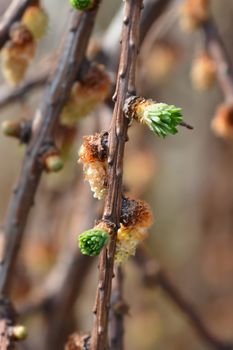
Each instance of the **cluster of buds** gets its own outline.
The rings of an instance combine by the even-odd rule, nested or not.
[[[214,61],[209,55],[207,52],[203,52],[197,56],[193,62],[191,72],[191,78],[193,86],[198,90],[205,90],[211,87],[214,83],[216,79],[216,65]]]
[[[139,244],[147,237],[148,233],[148,229],[152,224],[152,213],[149,205],[145,201],[139,200],[135,200],[127,198],[123,198],[122,203],[121,222],[120,227],[117,233],[117,238],[115,258],[116,263],[121,264],[128,260],[129,257],[135,255],[136,249]]]
[[[223,103],[218,107],[215,115],[212,121],[211,126],[212,129],[216,135],[227,139],[232,139],[233,137],[233,104]]]
[[[95,64],[93,63],[83,78],[75,82],[71,90],[70,96],[63,109],[60,118],[61,124],[70,126],[76,124],[79,119],[88,115],[95,107],[99,103],[104,101],[108,95],[110,91],[111,81],[108,73],[107,73],[102,65]]]
[[[83,167],[85,178],[90,184],[91,189],[94,193],[94,197],[100,200],[105,196],[107,189],[107,167],[108,145],[108,132],[98,134],[97,132],[95,135],[84,136],[84,141],[80,149],[79,154],[79,160],[78,162],[83,164]]]
[[[141,200],[134,200],[126,198],[123,198],[122,203],[121,220],[120,227],[117,232],[117,236],[115,258],[115,262],[118,264],[124,263],[129,257],[134,255],[137,247],[147,236],[147,230],[152,224],[152,215],[151,210],[148,204]],[[80,250],[83,254],[91,256],[97,256],[105,245],[107,244],[111,231],[110,227],[106,222],[101,222],[92,229],[84,232],[78,237]]]
[[[184,0],[183,4],[181,6],[180,11],[181,17],[180,21],[181,27],[185,30],[193,30],[197,28],[204,22],[208,19],[209,13],[209,0]]]
[[[92,8],[94,4],[94,0],[70,0],[70,4],[76,9],[81,10],[88,10]]]
[[[9,34],[10,40],[5,44],[0,53],[1,63],[1,67],[3,75],[6,81],[11,85],[15,85],[21,81],[24,77],[26,73],[28,67],[32,59],[34,58],[36,50],[36,41],[45,31],[47,27],[47,16],[42,8],[38,6],[29,6],[26,10],[20,22],[14,23],[11,28]],[[41,17],[45,18],[42,22]]]
[[[183,120],[181,109],[173,105],[169,105],[165,103],[157,103],[152,100],[151,99],[147,100],[141,97],[137,97],[133,96],[126,100],[124,110],[125,114],[130,120],[134,119],[139,122],[146,125],[156,134],[161,137],[165,137],[169,134],[176,134],[178,131],[177,126],[181,124]]]

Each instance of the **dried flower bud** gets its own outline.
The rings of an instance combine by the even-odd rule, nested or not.
[[[104,132],[102,133],[93,135],[85,136],[84,141],[80,149],[79,154],[79,163],[83,163],[83,168],[85,176],[85,180],[89,181],[91,189],[94,193],[95,198],[101,199],[105,196],[107,189],[107,166],[108,144],[108,133]]]
[[[10,34],[12,39],[5,44],[0,53],[1,61],[1,67],[3,75],[6,81],[11,84],[15,85],[21,81],[24,77],[30,61],[34,57],[36,48],[35,43],[32,36],[25,26],[21,24],[17,24],[12,27],[11,34]]]
[[[24,77],[28,67],[28,61],[24,59],[20,58],[15,58],[13,59],[9,59],[3,63],[1,68],[4,79],[11,85],[13,86],[17,85],[20,81],[22,81]]]
[[[159,136],[165,137],[169,134],[175,134],[178,132],[177,127],[183,120],[182,116],[181,109],[173,105],[168,105],[165,103],[157,103],[152,100],[147,100],[143,98],[139,97],[130,97],[125,104],[124,110],[127,117],[131,119],[133,118],[140,123],[145,124],[155,133]]]
[[[80,350],[89,349],[90,345],[90,338],[91,338],[89,334],[79,333],[75,333],[71,335],[70,335],[67,343],[65,347],[65,350]]]
[[[135,200],[127,198],[123,198],[122,204],[121,219],[120,218],[121,223],[120,228],[117,233],[116,251],[115,256],[115,261],[119,264],[123,263],[131,256],[135,255],[136,249],[139,243],[143,241],[147,237],[147,233],[148,229],[152,224],[152,214],[150,206],[144,201],[140,200]]]
[[[198,90],[205,90],[211,87],[214,83],[216,79],[216,64],[208,54],[208,53],[205,52],[197,56],[193,62],[191,72],[191,78],[193,86]]]
[[[83,168],[85,177],[85,180],[89,182],[91,189],[91,190],[94,194],[93,193],[94,198],[96,198],[100,200],[104,198],[107,192],[107,167],[106,163],[100,162],[95,162],[93,163],[88,163],[84,164]]]
[[[181,27],[185,30],[193,30],[197,28],[205,21],[206,21],[209,15],[209,0],[184,0],[183,4],[181,6],[180,11],[181,17],[180,21]]]
[[[134,256],[136,252],[136,249],[140,242],[142,242],[147,236],[147,232],[145,229],[133,228],[125,228],[122,224],[121,226],[117,233],[116,251],[115,254],[115,261],[117,264],[121,264],[126,262],[130,256]]]
[[[78,237],[80,250],[84,255],[95,256],[99,255],[99,254],[102,249],[106,244],[109,238],[109,233],[106,231],[97,227],[90,230],[84,232]]]
[[[212,121],[211,126],[212,129],[216,135],[225,138],[233,139],[233,105],[225,103],[220,105],[217,109],[216,113]]]
[[[150,227],[152,224],[153,219],[152,218],[152,213],[149,204],[142,200],[136,200],[127,198],[123,198],[122,202],[121,217],[121,222],[124,226],[125,227]]]
[[[10,29],[10,33],[9,34],[11,41],[12,42],[18,45],[24,45],[33,41],[33,38],[31,33],[28,29],[23,23],[19,22],[15,22]]]
[[[26,339],[28,335],[27,328],[25,326],[21,325],[17,325],[12,328],[12,336],[17,340],[22,340]]]
[[[97,104],[105,100],[108,95],[110,90],[111,82],[110,78],[103,66],[99,65],[93,64],[83,79],[74,83],[73,87],[72,87],[70,96],[62,111],[60,119],[62,124],[67,125],[72,125],[76,124],[79,119],[86,116],[95,108]]]
[[[44,9],[39,6],[29,6],[24,13],[22,18],[22,22],[29,30],[35,39],[37,40],[41,38],[46,34],[48,26],[48,16]]]
[[[94,2],[93,0],[70,0],[70,4],[76,9],[81,10],[85,10],[89,9],[93,6]]]

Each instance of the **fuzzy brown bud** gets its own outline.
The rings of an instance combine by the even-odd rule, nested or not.
[[[206,21],[209,15],[209,0],[184,0],[184,1],[180,8],[180,16],[181,14],[180,22],[182,29],[187,30],[193,30],[197,28],[205,21]]]
[[[12,27],[10,35],[12,39],[6,43],[2,49],[0,53],[1,61],[1,67],[3,75],[6,81],[11,85],[15,85],[21,81],[24,77],[27,69],[30,62],[34,56],[36,47],[33,37],[25,26],[21,24],[16,24]]]
[[[108,95],[110,90],[111,81],[109,76],[102,65],[93,64],[83,79],[74,83],[69,98],[62,111],[60,119],[62,124],[67,125],[72,125],[76,124],[79,119],[88,115],[95,107],[99,103],[105,100]]]
[[[68,341],[65,346],[65,350],[81,350],[88,349],[90,344],[90,335],[86,334],[79,333],[75,333],[71,335],[70,334]]]
[[[211,87],[214,83],[216,79],[216,65],[212,58],[205,51],[197,56],[193,62],[191,72],[190,74],[193,86],[195,88],[198,90],[205,90]]]
[[[233,139],[233,105],[231,104],[223,103],[225,104],[222,104],[217,108],[216,113],[211,123],[211,127],[215,134],[218,136],[229,139]]]

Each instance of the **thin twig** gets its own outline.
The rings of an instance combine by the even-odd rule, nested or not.
[[[223,42],[220,36],[216,25],[214,20],[211,16],[202,26],[205,38],[206,47],[213,59],[216,63],[217,71],[218,78],[220,86],[224,94],[226,101],[231,102],[233,101],[233,72],[232,65],[229,58]]]
[[[41,72],[35,76],[32,77],[24,82],[20,85],[16,87],[10,87],[3,85],[5,86],[0,87],[0,108],[4,107],[25,97],[26,94],[33,91],[34,90],[45,85],[48,80],[48,75],[49,71],[44,73]]]
[[[233,350],[233,344],[228,342],[224,342],[220,340],[212,334],[207,328],[201,319],[193,305],[185,299],[177,288],[172,284],[164,271],[160,267],[157,261],[148,255],[147,251],[141,247],[139,247],[136,255],[134,260],[142,271],[144,280],[147,285],[151,287],[160,287],[187,317],[202,339],[206,342],[213,348],[217,350]]]
[[[32,4],[35,3],[35,0],[14,0],[9,6],[3,17],[0,22],[0,49],[1,49],[9,38],[9,32],[12,25],[12,24],[20,19],[24,12],[27,7]]]
[[[119,69],[118,71],[116,91],[114,98],[115,104],[109,137],[109,145],[108,174],[109,176],[108,191],[105,203],[103,218],[113,224],[114,228],[112,229],[110,242],[107,248],[104,248],[101,254],[99,265],[99,279],[94,310],[95,318],[91,342],[91,350],[103,350],[107,348],[108,319],[112,282],[117,230],[119,226],[121,209],[122,193],[123,158],[128,126],[128,121],[125,117],[123,111],[124,104],[128,94],[131,94],[135,90],[133,85],[135,74],[138,50],[140,19],[142,0],[126,0],[125,4],[122,34],[122,45]]]

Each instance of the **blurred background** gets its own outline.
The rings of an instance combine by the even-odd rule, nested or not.
[[[182,107],[186,122],[194,126],[193,132],[182,127],[176,136],[159,139],[146,128],[135,124],[129,129],[130,140],[126,147],[124,181],[131,195],[148,201],[153,209],[154,224],[145,243],[150,252],[166,272],[170,279],[186,299],[192,303],[209,330],[221,340],[233,340],[233,147],[231,139],[217,137],[210,125],[218,105],[223,102],[223,95],[216,81],[210,89],[203,91],[193,88],[190,76],[191,67],[195,56],[203,48],[203,34],[199,31],[188,32],[181,29],[179,23],[179,0],[153,25],[144,41],[139,59],[138,72],[138,90],[141,95]],[[102,104],[89,116],[78,123],[77,132],[63,170],[57,174],[44,174],[30,218],[17,266],[14,290],[14,301],[22,315],[22,322],[28,326],[29,339],[18,346],[23,349],[63,349],[65,344],[54,340],[61,327],[66,328],[65,337],[78,329],[87,332],[91,330],[93,317],[92,312],[97,280],[97,261],[91,257],[80,261],[85,266],[82,277],[76,269],[80,258],[72,260],[77,252],[76,236],[85,229],[91,228],[96,217],[101,214],[101,203],[93,199],[88,184],[83,182],[82,167],[77,164],[78,152],[83,136],[105,128],[109,125],[111,110]],[[125,348],[129,350],[203,350],[211,348],[197,333],[181,310],[159,288],[149,288],[144,285],[139,268],[131,258],[124,268],[125,279],[124,298],[131,308],[125,319]],[[70,9],[67,0],[47,0],[42,3],[49,16],[49,28],[46,36],[38,43],[36,56],[27,74],[26,79],[49,62],[56,63],[56,55],[62,44],[61,39],[67,27]],[[12,189],[24,155],[24,147],[15,140],[0,135],[1,170],[0,175],[0,216],[2,225]],[[233,5],[231,0],[211,0],[211,9],[230,58],[233,63],[232,29]],[[36,109],[43,99],[44,87],[40,87],[17,101],[0,109],[0,120],[33,117]],[[101,7],[93,36],[91,51],[107,42],[105,33],[122,2],[105,0]],[[59,291],[64,294],[64,275],[71,265],[70,282],[73,289],[72,303],[66,306],[66,316],[55,325],[59,316]],[[57,296],[58,308],[49,309],[49,295]],[[120,32],[115,31],[111,40],[117,48]],[[8,5],[8,1],[1,0],[0,11],[2,15]],[[0,92],[4,90],[5,84],[1,76]]]

